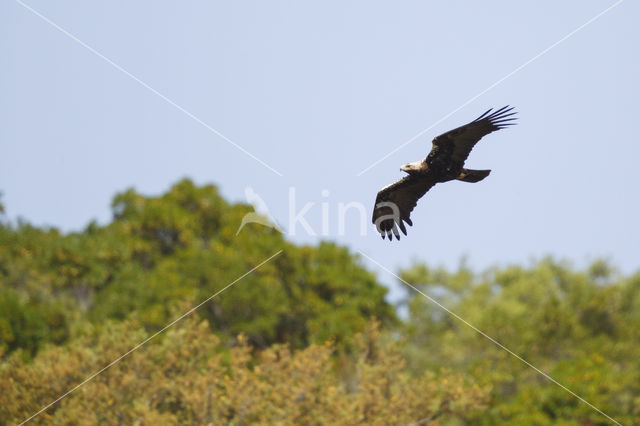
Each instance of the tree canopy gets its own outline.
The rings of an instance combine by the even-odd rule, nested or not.
[[[220,197],[216,187],[211,185],[199,187],[185,178],[160,197],[145,197],[131,189],[115,196],[112,205],[115,219],[106,226],[90,223],[84,231],[65,235],[54,229],[41,229],[22,223],[0,225],[0,290],[3,294],[0,318],[0,350],[7,352],[20,348],[33,355],[44,342],[63,343],[70,335],[71,323],[78,317],[98,324],[108,319],[124,320],[134,315],[147,330],[157,330],[172,320],[172,308],[180,304],[194,305],[215,293],[282,248],[282,254],[203,307],[198,314],[207,319],[212,329],[232,339],[242,332],[253,346],[266,347],[274,343],[289,343],[293,349],[332,339],[341,341],[362,329],[372,317],[390,325],[395,319],[394,309],[384,300],[386,291],[347,249],[324,242],[316,247],[297,247],[285,241],[280,233],[253,223],[236,236],[242,216],[251,210],[247,205],[230,205]]]
[[[640,417],[640,274],[621,278],[606,262],[596,261],[585,271],[576,271],[568,264],[545,259],[529,268],[515,266],[491,269],[482,274],[474,274],[463,265],[454,273],[419,263],[401,273],[402,278],[437,300],[449,309],[616,420],[625,424],[638,423]],[[507,421],[514,424],[608,424],[606,418],[462,322],[443,312],[440,308],[415,292],[409,292],[407,300],[409,309],[407,354],[410,366],[417,371],[445,366],[473,376],[479,385],[492,385],[492,401],[489,408],[473,419],[474,423],[489,425]]]
[[[113,197],[113,219],[107,224],[90,223],[82,232],[69,232],[0,220],[0,424],[21,422],[271,256],[280,254],[32,420],[37,423],[74,424],[170,423],[389,424],[607,424],[608,419],[470,327],[470,323],[622,424],[640,423],[640,274],[624,277],[605,261],[597,261],[582,272],[569,265],[549,258],[526,266],[507,266],[476,273],[463,265],[455,272],[419,262],[399,272],[400,276],[468,322],[463,323],[409,287],[403,303],[408,314],[399,318],[394,307],[385,300],[386,289],[350,250],[327,241],[314,246],[294,246],[275,230],[251,223],[236,236],[236,230],[250,206],[225,202],[214,185],[198,186],[185,178],[160,196],[145,196],[131,189]]]

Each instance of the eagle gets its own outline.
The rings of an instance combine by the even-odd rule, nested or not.
[[[432,142],[432,149],[424,160],[405,164],[399,169],[409,174],[400,180],[381,189],[377,195],[373,212],[372,221],[384,240],[386,235],[390,241],[395,237],[400,241],[400,235],[398,228],[407,236],[405,224],[413,225],[409,215],[420,198],[437,183],[455,180],[474,183],[480,181],[490,174],[490,170],[471,170],[463,167],[466,159],[477,142],[487,134],[514,124],[515,116],[514,108],[507,105],[495,111],[490,109],[471,122],[434,138]]]

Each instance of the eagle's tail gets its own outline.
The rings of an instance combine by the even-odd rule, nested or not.
[[[460,174],[456,179],[465,182],[474,183],[480,181],[490,174],[491,170],[477,170],[465,169],[463,168]]]

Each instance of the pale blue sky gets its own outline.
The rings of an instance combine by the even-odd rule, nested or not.
[[[363,251],[392,270],[408,265],[412,259],[455,267],[464,254],[475,269],[510,263],[523,263],[550,254],[582,265],[603,256],[628,273],[640,269],[640,201],[638,196],[640,143],[637,136],[640,59],[639,2],[626,0],[360,176],[359,172],[453,111],[616,2],[612,1],[470,2],[461,1],[403,2],[218,2],[118,1],[102,2],[29,0],[25,3],[284,175],[277,175],[14,0],[0,3],[0,115],[0,188],[9,218],[22,217],[35,224],[79,231],[92,219],[109,221],[112,195],[131,186],[146,194],[159,194],[185,175],[200,183],[216,183],[229,201],[245,201],[245,187],[250,187],[265,200],[275,218],[286,227],[289,219],[289,187],[295,186],[297,207],[315,201],[306,218],[315,229],[321,231],[321,201],[329,203],[331,239]],[[401,177],[399,165],[425,157],[434,136],[474,119],[487,109],[510,104],[518,108],[520,125],[486,136],[471,154],[467,167],[494,169],[489,177],[477,185],[456,182],[435,186],[413,212],[414,225],[400,242],[382,241],[368,221],[377,190]],[[348,216],[346,236],[337,236],[337,203],[354,201],[367,205],[368,235],[362,238],[357,213]],[[316,243],[320,237],[307,236],[299,226],[293,242]]]

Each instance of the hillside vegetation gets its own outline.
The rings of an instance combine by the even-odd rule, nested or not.
[[[188,311],[275,254],[279,254],[33,419],[42,424],[395,424],[609,424],[610,420],[407,286],[408,318],[399,319],[393,306],[385,301],[386,290],[355,254],[338,245],[296,246],[286,241],[276,230],[250,223],[236,236],[237,228],[250,206],[226,203],[213,185],[199,186],[183,179],[159,197],[147,197],[129,189],[113,198],[113,220],[104,226],[92,223],[81,232],[67,234],[23,223],[0,222],[0,424],[20,423]],[[463,266],[452,272],[418,263],[400,273],[401,277],[623,424],[640,423],[640,274],[622,278],[606,262],[596,262],[585,271],[575,271],[570,265],[548,259],[527,267],[512,266],[476,273]]]

